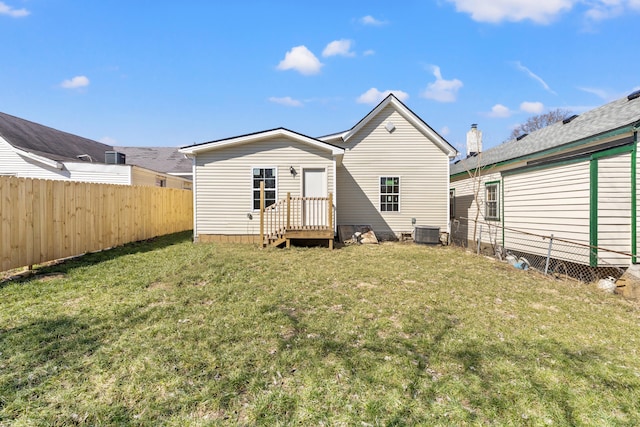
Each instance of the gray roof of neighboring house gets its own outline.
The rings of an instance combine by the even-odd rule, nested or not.
[[[25,151],[57,161],[82,161],[76,156],[89,155],[94,162],[105,163],[105,151],[112,151],[113,147],[102,143],[48,127],[0,112],[0,135],[6,139],[10,144]]]
[[[519,140],[514,139],[483,152],[479,156],[481,162],[478,166],[478,157],[467,158],[451,165],[449,174],[454,175],[481,166],[485,166],[530,155],[561,146],[633,124],[640,121],[640,98],[630,99],[625,97],[578,115],[566,124],[561,121],[536,131]]]
[[[87,161],[77,156],[89,155],[92,162],[105,163],[105,151],[118,151],[126,154],[126,164],[134,165],[164,173],[191,173],[191,161],[177,151],[177,147],[116,147],[55,129],[33,122],[0,112],[0,135],[16,148],[56,161]]]
[[[121,152],[126,154],[126,163],[141,166],[145,168],[172,174],[188,174],[192,173],[192,161],[179,152],[177,147],[119,147],[114,147],[115,151]]]

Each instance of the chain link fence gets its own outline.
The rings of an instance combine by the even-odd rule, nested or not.
[[[505,227],[486,222],[478,221],[475,228],[478,237],[475,242],[467,241],[468,245],[460,237],[460,230],[456,230],[456,223],[452,224],[452,237],[452,243],[473,248],[477,253],[495,257],[509,262],[517,268],[526,269],[532,268],[560,280],[566,280],[571,279],[589,283],[608,277],[620,278],[626,269],[622,266],[631,264],[632,254],[625,253],[602,247],[596,247],[583,243],[555,237],[551,235],[542,235]],[[473,220],[468,219],[469,223],[473,225]]]

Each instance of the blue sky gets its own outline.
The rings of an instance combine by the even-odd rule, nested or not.
[[[484,149],[504,141],[513,127],[532,115],[560,107],[578,113],[623,96],[640,87],[640,31],[640,0],[471,0],[375,1],[171,1],[0,0],[0,111],[106,143],[133,146],[183,146],[282,126],[314,137],[350,129],[390,90],[461,152],[465,149],[466,133],[473,122],[484,132]]]

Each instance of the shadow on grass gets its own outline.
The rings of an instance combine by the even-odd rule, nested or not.
[[[124,256],[148,252],[190,241],[192,237],[192,231],[181,232],[130,243],[110,249],[83,255],[66,260],[56,264],[35,269],[36,275],[18,279],[15,281],[26,282],[41,278],[38,276],[60,273],[66,274],[71,270],[82,267],[92,266]],[[10,282],[0,282],[0,289],[4,286]]]

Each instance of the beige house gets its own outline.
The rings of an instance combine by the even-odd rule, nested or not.
[[[318,138],[314,138],[282,128],[184,147],[179,151],[193,158],[194,208],[195,215],[194,236],[196,241],[217,240],[264,242],[267,234],[272,243],[282,243],[289,238],[327,238],[329,229],[331,239],[340,226],[370,226],[381,239],[394,239],[402,233],[411,233],[416,225],[427,225],[449,232],[448,176],[450,159],[457,154],[455,149],[393,95],[390,95],[350,130]],[[264,212],[260,205],[260,183],[264,186],[263,200]]]
[[[451,165],[452,238],[454,242],[465,245],[480,239],[486,244],[497,245],[507,250],[516,249],[524,255],[547,256],[548,242],[531,236],[550,236],[583,245],[585,249],[574,253],[555,252],[553,257],[560,261],[571,262],[592,267],[625,266],[635,263],[640,236],[636,205],[640,188],[637,152],[638,138],[637,133],[640,121],[640,91],[584,113],[576,115],[520,138],[468,157]],[[527,239],[522,238],[523,233],[530,233]],[[480,224],[484,232],[479,233]]]

